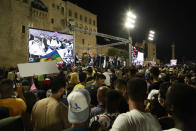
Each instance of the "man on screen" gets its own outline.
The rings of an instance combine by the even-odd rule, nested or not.
[[[51,41],[50,46],[54,49],[55,48],[59,48],[61,45],[61,43],[59,42],[57,37],[55,36],[53,36]]]
[[[30,55],[39,56],[39,57],[45,55],[45,50],[44,52],[45,47],[43,43],[40,41],[39,37],[34,37],[34,40],[30,40],[29,43],[29,51]]]

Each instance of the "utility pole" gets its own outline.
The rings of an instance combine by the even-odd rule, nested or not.
[[[129,30],[128,33],[129,37],[128,38],[130,42],[128,43],[129,45],[129,64],[127,65],[131,66],[132,64],[132,38]]]
[[[175,59],[175,43],[172,43],[171,47],[172,49],[172,59]]]

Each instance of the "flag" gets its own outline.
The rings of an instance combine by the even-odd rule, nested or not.
[[[54,50],[54,51],[40,58],[40,62],[54,61],[58,62],[62,61],[62,59],[57,51],[58,50]]]
[[[30,92],[37,92],[37,89],[34,83],[33,83],[30,89]]]

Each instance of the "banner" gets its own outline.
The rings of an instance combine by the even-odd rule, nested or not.
[[[55,62],[53,61],[49,62],[42,62],[32,63],[28,63],[18,64],[19,73],[21,77],[27,77],[37,75],[50,74],[55,73],[59,73],[59,71]]]

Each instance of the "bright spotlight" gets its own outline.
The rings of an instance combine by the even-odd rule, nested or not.
[[[150,33],[151,34],[155,34],[155,32],[151,30]]]

